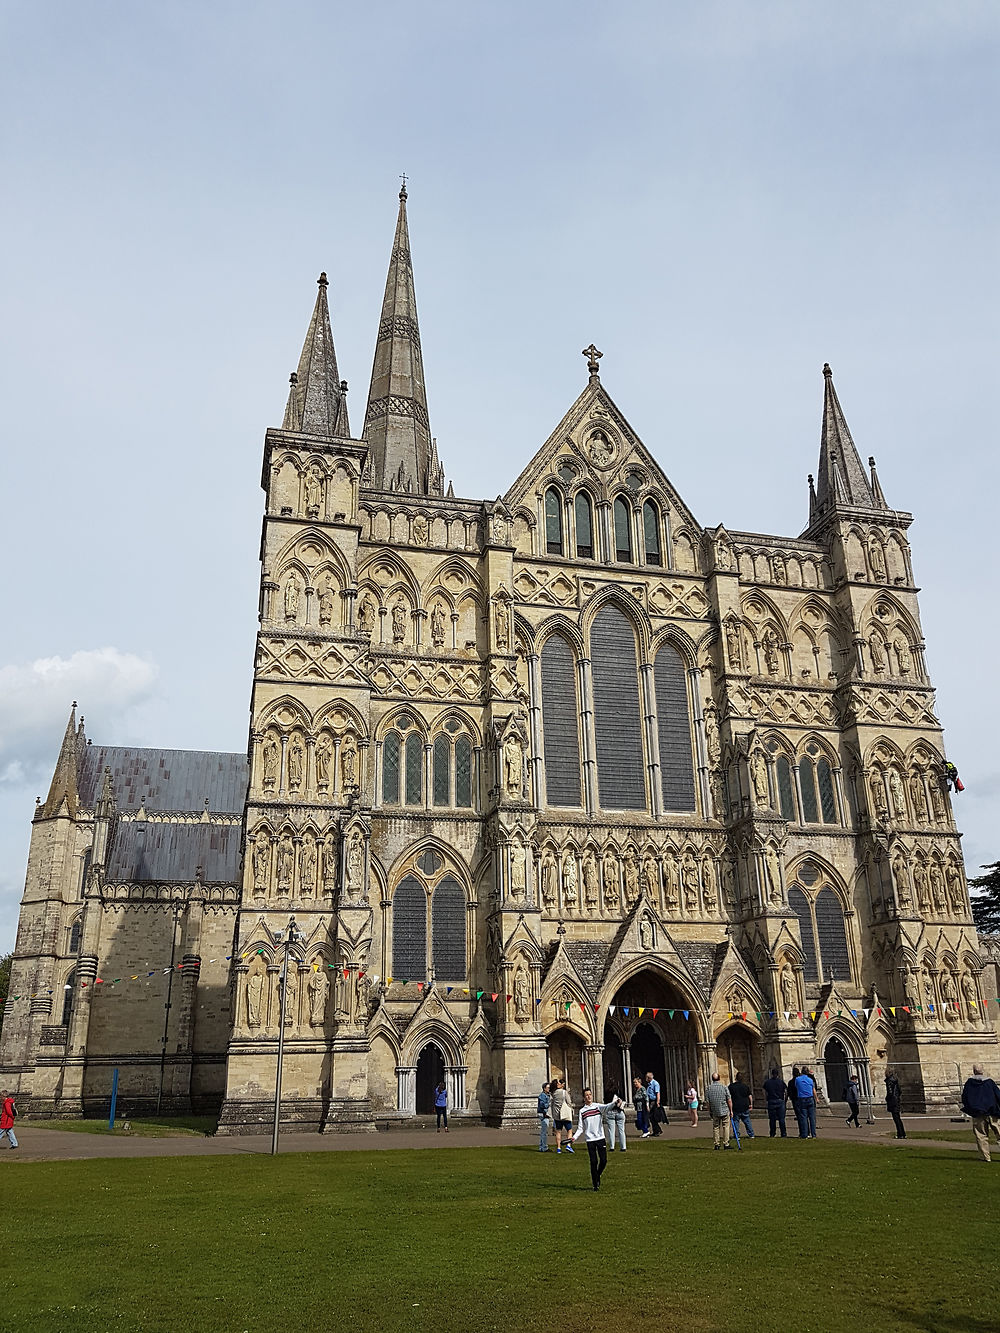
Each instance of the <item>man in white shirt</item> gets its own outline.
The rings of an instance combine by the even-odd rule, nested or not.
[[[584,1104],[580,1111],[578,1127],[573,1136],[574,1141],[582,1136],[586,1144],[589,1154],[593,1188],[597,1192],[600,1187],[600,1178],[607,1165],[607,1152],[603,1122],[604,1113],[608,1110],[617,1110],[625,1105],[619,1097],[614,1097],[611,1102],[602,1104],[593,1102],[591,1090],[588,1088],[583,1091]]]

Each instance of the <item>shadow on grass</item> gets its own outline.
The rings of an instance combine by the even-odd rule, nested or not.
[[[954,1316],[917,1312],[895,1304],[880,1304],[873,1307],[898,1321],[900,1325],[923,1331],[923,1333],[996,1333],[998,1325],[996,1318],[984,1319],[966,1314]]]

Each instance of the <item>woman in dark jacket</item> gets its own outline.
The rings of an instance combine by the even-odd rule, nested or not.
[[[891,1068],[886,1073],[885,1079],[886,1099],[886,1107],[894,1121],[896,1129],[896,1137],[900,1139],[906,1139],[906,1133],[900,1116],[901,1102],[901,1088],[898,1080]]]
[[[791,1076],[786,1086],[787,1090],[787,1094],[793,1110],[796,1120],[799,1125],[801,1135],[801,1123],[799,1105],[796,1089],[796,1079],[800,1073],[800,1069],[797,1065],[792,1067]]]

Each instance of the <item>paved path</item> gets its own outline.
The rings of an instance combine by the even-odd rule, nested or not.
[[[0,1145],[0,1160],[33,1162],[111,1158],[153,1158],[270,1153],[271,1135],[203,1137],[192,1135],[164,1138],[149,1138],[119,1134],[112,1136],[18,1125],[16,1131],[20,1146],[15,1153]],[[460,1126],[448,1134],[438,1134],[432,1129],[394,1129],[380,1133],[307,1134],[282,1131],[279,1148],[282,1153],[330,1152],[473,1147],[526,1147],[538,1142],[533,1133],[492,1129],[477,1126]],[[818,1130],[823,1139],[856,1140],[888,1148],[930,1147],[971,1152],[974,1146],[971,1128],[967,1125],[968,1143],[908,1138],[899,1142],[891,1137],[891,1120],[885,1116],[872,1126],[863,1123],[860,1129],[849,1128],[840,1117],[820,1119]],[[697,1139],[707,1143],[711,1138],[711,1124],[704,1120],[693,1130],[677,1113],[659,1140],[640,1141],[630,1134],[630,1146],[639,1151],[658,1151],[671,1142]],[[941,1116],[906,1116],[907,1128],[913,1132],[924,1130],[956,1130],[962,1127]],[[789,1150],[799,1151],[794,1118],[789,1116]],[[756,1134],[767,1136],[767,1120],[754,1119]]]

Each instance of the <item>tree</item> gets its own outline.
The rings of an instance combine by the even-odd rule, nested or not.
[[[969,887],[980,891],[971,895],[972,914],[977,928],[982,934],[1000,934],[1000,861],[980,867],[989,873],[969,881]]]
[[[9,992],[13,953],[0,956],[0,1030],[2,1030],[3,1020],[4,1002]]]

